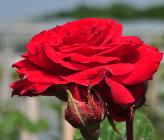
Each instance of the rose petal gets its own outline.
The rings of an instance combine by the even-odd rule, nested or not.
[[[69,82],[63,79],[59,76],[49,73],[46,73],[48,72],[41,70],[43,69],[40,69],[33,64],[28,60],[22,60],[24,61],[20,61],[14,64],[13,66],[19,68],[17,71],[17,72],[26,76],[29,81],[34,82],[46,83],[61,84],[65,84]]]
[[[82,71],[71,75],[65,76],[61,76],[62,78],[68,80],[66,81],[72,82],[83,85],[88,86],[91,84],[93,86],[97,84],[104,78],[105,74],[105,68],[101,67],[95,67],[97,68],[93,68]]]
[[[64,71],[68,70],[67,71],[69,70],[67,69],[61,65],[57,63],[53,63],[47,56],[44,51],[43,46],[39,46],[41,47],[33,54],[28,54],[30,55],[26,56],[26,59],[30,61],[31,63],[35,64],[36,67],[37,65],[37,69],[42,69],[42,70],[47,72],[50,73],[56,74],[56,75],[60,73],[62,69]]]
[[[127,109],[125,109],[125,107],[120,106],[112,101],[111,100],[109,104],[108,107],[109,105],[108,109],[109,115],[106,116],[109,117],[113,119],[114,121],[119,122],[126,121],[127,115]]]
[[[147,91],[147,82],[144,82],[139,84],[126,86],[129,91],[130,91],[132,95],[135,99],[137,101],[144,97]]]
[[[106,66],[106,69],[114,75],[122,75],[132,72],[134,68],[133,64],[127,63],[115,63],[117,64],[113,64]]]
[[[114,44],[113,47],[109,48],[108,48],[105,50],[99,53],[98,55],[107,56],[116,56],[120,58],[121,58],[127,55],[128,54],[130,54],[131,56],[132,52],[134,52],[141,43],[142,45],[142,39],[141,41],[138,37],[132,36],[128,36],[120,38],[120,40],[116,43],[118,44]],[[111,44],[108,45],[108,44],[105,46],[111,46]]]
[[[161,59],[162,61],[163,54],[161,53],[157,50],[148,46],[148,45],[143,44],[143,45],[137,48],[137,50],[136,55],[133,59],[132,54],[129,54],[129,58],[128,60],[128,56],[126,61],[128,61],[134,64],[134,68],[132,72],[125,76],[120,76],[113,78],[123,83],[131,85],[134,84],[141,83],[151,78],[152,76],[157,70],[159,66]]]
[[[115,61],[119,61],[120,59],[116,57],[107,57],[94,55],[89,57],[79,54],[75,53],[72,53],[67,55],[71,57],[70,58],[74,61],[82,63],[94,63],[92,62],[103,63],[101,64]]]
[[[111,43],[118,43],[122,35],[122,25],[114,21],[113,20],[113,24],[110,29],[110,33],[109,31],[108,34],[104,40],[101,44],[100,46],[101,46]]]
[[[37,71],[28,72],[26,75],[27,79],[32,82],[48,83],[59,84],[64,84],[69,83],[69,82],[63,79],[59,76],[54,75],[46,73],[42,71],[39,71],[35,70]]]
[[[88,67],[81,64],[70,62],[72,63],[63,60],[55,54],[55,50],[54,52],[53,48],[47,47],[45,48],[44,49],[46,54],[49,59],[53,62],[59,64],[64,67],[72,70],[83,70],[88,68]]]
[[[111,79],[106,77],[106,78],[105,80],[108,85],[111,89],[111,96],[114,102],[118,104],[129,104],[134,102],[135,101],[134,98],[131,94],[129,90],[124,86],[117,82],[112,80]]]
[[[27,80],[28,79],[22,79],[24,80],[19,80],[10,84],[10,87],[14,89],[16,92],[13,92],[13,94],[16,93],[18,95],[26,95],[26,93],[30,94],[28,93],[31,92],[31,94],[35,94],[38,95],[43,93],[46,89],[52,85],[53,84],[43,83],[45,84],[41,83],[33,83]]]

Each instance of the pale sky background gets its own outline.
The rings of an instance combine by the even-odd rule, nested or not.
[[[96,6],[96,5],[101,6],[103,6],[110,3],[119,1],[131,4],[142,8],[145,7],[156,4],[164,4],[164,0],[0,0],[0,22],[4,22],[12,20],[18,20],[24,19],[29,16],[35,15],[39,15],[43,14],[47,12],[55,11],[55,12],[63,10],[67,10],[75,7],[81,4]]]

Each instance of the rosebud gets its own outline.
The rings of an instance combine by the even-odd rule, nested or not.
[[[84,88],[77,86],[79,85],[74,85],[72,88],[72,90],[66,90],[68,94],[68,103],[66,107],[65,114],[65,118],[73,127],[78,128],[82,131],[81,132],[85,139],[90,139],[94,140],[98,139],[99,134],[100,122],[104,119],[105,115],[105,109],[104,104],[100,96],[95,92],[87,92],[87,90],[85,86]],[[92,132],[93,133],[88,133],[88,132]]]

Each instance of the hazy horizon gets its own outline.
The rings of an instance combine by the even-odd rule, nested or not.
[[[52,11],[56,12],[64,10],[67,10],[76,7],[81,4],[86,5],[98,6],[102,6],[115,2],[121,2],[130,4],[141,8],[146,7],[151,5],[160,4],[164,4],[164,0],[155,0],[157,1],[151,0],[144,0],[140,1],[128,0],[100,0],[102,1],[96,0],[67,0],[67,2],[66,2],[63,0],[34,0],[36,1],[30,0],[27,1],[23,0],[13,0],[15,1],[7,0],[0,0],[0,22],[6,22],[11,20],[22,19],[35,15],[41,15]]]

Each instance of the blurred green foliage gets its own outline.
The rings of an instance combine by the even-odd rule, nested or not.
[[[134,139],[137,140],[154,140],[154,129],[152,125],[148,119],[144,114],[140,112],[136,112],[136,114],[134,122]],[[99,140],[124,140],[126,137],[126,127],[124,122],[122,123],[117,123],[118,130],[120,131],[121,135],[117,134],[112,128],[109,123],[107,119],[106,119],[102,122],[101,127]],[[77,131],[74,137],[74,140],[84,140],[81,136],[80,132],[78,131]]]
[[[147,114],[148,117],[154,128],[155,132],[155,139],[153,140],[163,140],[164,136],[163,129],[164,131],[164,122],[163,124],[164,120],[164,115],[160,114],[164,112],[160,112],[156,110],[149,108],[149,106],[144,106],[146,107],[142,107],[142,111],[146,114]]]
[[[26,130],[32,133],[37,133],[43,130],[47,130],[49,126],[47,121],[43,119],[39,119],[38,121],[32,121],[26,116],[22,113],[16,109],[3,107],[3,109],[1,106],[0,111],[0,140],[18,140],[20,135],[20,131],[22,130]]]
[[[121,19],[128,19],[145,18],[162,19],[164,19],[164,5],[155,6],[145,9],[138,9],[132,6],[123,4],[120,3],[120,4],[111,5],[103,7],[96,7],[82,6],[78,7],[75,9],[68,11],[61,12],[57,13],[50,13],[40,17],[39,19],[45,21],[54,20],[54,18],[76,18],[93,17],[107,17]]]

